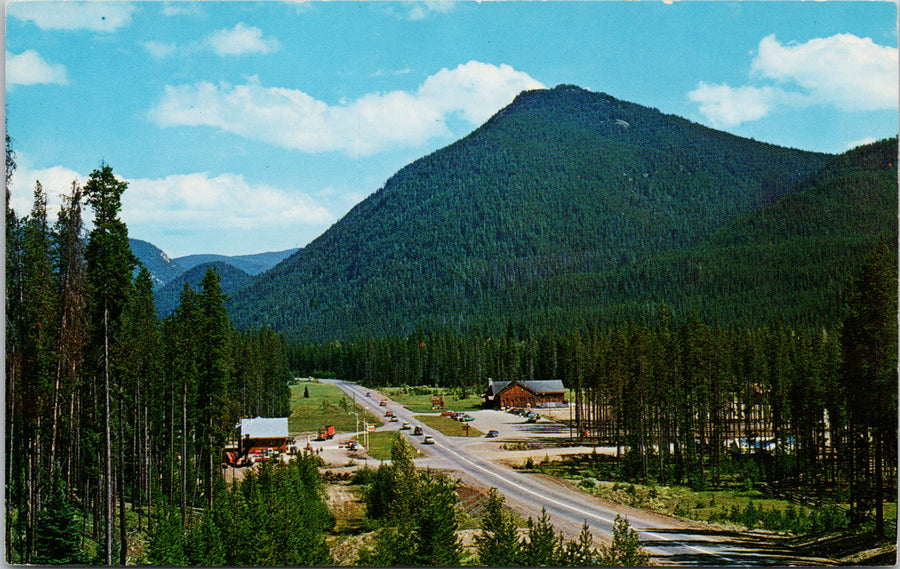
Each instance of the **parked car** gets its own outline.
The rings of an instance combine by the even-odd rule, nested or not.
[[[499,432],[496,430],[489,430],[485,435],[486,438],[494,438],[498,436]]]
[[[441,416],[445,416],[452,417],[455,415],[455,412],[451,410],[446,410],[441,413]]]
[[[456,420],[459,420],[467,414],[460,412],[458,412],[453,414],[452,418]]]
[[[421,426],[417,425],[414,429],[412,434],[415,436],[418,436],[423,434],[423,430]]]
[[[435,444],[433,437],[430,435],[426,435],[421,443],[426,444]]]
[[[410,423],[406,422],[403,422],[401,428],[401,430],[407,430],[411,428]]]
[[[467,414],[462,417],[458,420],[465,422],[473,421],[474,419],[475,418]]]

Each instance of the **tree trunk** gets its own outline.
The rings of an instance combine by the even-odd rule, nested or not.
[[[17,502],[11,494],[10,489],[15,487],[14,472],[13,466],[15,454],[15,443],[17,439],[15,430],[18,423],[16,414],[18,410],[16,406],[17,359],[14,348],[7,353],[7,401],[8,407],[5,456],[6,462],[6,480],[7,488],[4,496],[7,501],[6,514],[6,542],[9,549],[13,549],[12,516],[12,504]],[[8,549],[6,559],[7,563],[12,561],[12,554]]]
[[[105,548],[105,565],[112,565],[112,557],[113,515],[112,508],[113,504],[112,481],[111,444],[110,419],[109,374],[109,340],[108,309],[105,305],[104,310],[104,419],[105,452],[104,463],[105,491],[104,520],[105,534],[104,538]]]
[[[187,452],[187,384],[186,379],[183,385],[182,400],[182,432],[181,436],[182,440],[181,473],[181,512],[183,527],[187,527],[187,468],[188,461]]]
[[[57,364],[54,386],[52,404],[52,425],[51,430],[50,453],[51,480],[55,480],[55,474],[58,470],[56,464],[56,455],[58,428],[59,406],[59,399],[60,379],[62,374],[63,362],[61,357]],[[65,318],[63,318],[63,328],[65,325]]]
[[[883,436],[879,429],[876,435],[874,443],[875,447],[875,495],[876,517],[876,534],[879,538],[884,535],[883,487]]]
[[[118,420],[119,455],[117,479],[118,478],[119,502],[119,508],[120,520],[119,524],[120,536],[120,541],[119,564],[123,566],[127,565],[127,555],[128,551],[125,501],[126,485],[125,481],[124,448],[124,436],[122,424],[123,420],[123,411],[120,409]]]

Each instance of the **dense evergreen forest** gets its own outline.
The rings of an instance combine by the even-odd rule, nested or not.
[[[137,265],[128,245],[127,227],[118,217],[125,185],[105,163],[92,173],[83,188],[73,183],[55,222],[48,221],[46,191],[37,183],[31,212],[23,216],[10,209],[8,185],[16,163],[7,137],[6,266],[6,561],[12,563],[74,563],[125,564],[129,553],[125,546],[131,533],[177,521],[178,527],[203,529],[197,513],[224,499],[220,473],[221,449],[239,417],[289,415],[288,371],[284,339],[268,329],[238,331],[230,322],[217,272],[208,270],[196,291],[185,285],[176,311],[162,322],[156,317],[149,271]],[[86,234],[82,216],[85,206],[94,211],[93,228]]]
[[[705,321],[766,325],[784,322],[834,327],[841,319],[841,289],[881,235],[897,247],[897,139],[862,147],[839,156],[803,152],[744,139],[605,95],[567,86],[524,93],[472,134],[403,168],[319,238],[233,295],[228,307],[236,323],[269,324],[293,340],[319,342],[391,334],[405,336],[419,329],[497,336],[511,324],[520,335],[644,319],[662,302],[679,318],[694,311]]]
[[[519,338],[511,326],[504,336],[462,335],[450,332],[290,346],[290,365],[302,373],[353,378],[371,386],[436,385],[480,394],[490,381],[563,379],[575,402],[571,433],[582,442],[617,446],[624,477],[704,488],[717,485],[722,474],[740,467],[749,484],[765,482],[829,500],[850,503],[852,521],[861,523],[873,508],[882,532],[884,499],[897,493],[897,254],[882,241],[848,285],[844,302],[845,322],[833,329],[788,326],[754,327],[706,324],[695,314],[676,322],[664,305],[649,319],[608,327],[597,326]]]

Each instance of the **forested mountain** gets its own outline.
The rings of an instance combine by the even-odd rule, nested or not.
[[[706,318],[759,322],[772,321],[834,322],[838,317],[834,294],[858,262],[858,249],[881,234],[896,235],[896,169],[886,164],[895,162],[896,142],[887,142],[838,157],[789,149],[733,136],[659,111],[571,86],[525,92],[472,134],[405,167],[314,242],[257,278],[228,305],[239,325],[268,324],[294,338],[315,341],[438,329],[492,334],[509,329],[521,334],[641,319],[665,302],[677,316],[691,310]],[[844,185],[868,184],[847,192]]]
[[[159,289],[185,271],[185,267],[170,259],[166,253],[154,245],[148,242],[131,238],[127,241],[133,254],[148,269],[155,289]]]
[[[249,274],[223,261],[216,261],[199,264],[189,269],[169,282],[164,286],[154,292],[154,300],[158,314],[162,317],[169,315],[179,304],[182,292],[186,283],[192,290],[197,291],[207,271],[211,267],[216,271],[220,278],[220,284],[223,294],[230,295],[247,285],[252,278]]]
[[[176,258],[175,262],[187,270],[201,264],[206,264],[220,261],[228,264],[250,275],[256,275],[273,267],[299,249],[294,248],[288,250],[245,255],[230,256],[211,254],[196,254]]]

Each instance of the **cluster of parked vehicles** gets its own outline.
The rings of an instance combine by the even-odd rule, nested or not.
[[[532,423],[537,422],[540,417],[538,413],[531,411],[531,409],[525,408],[510,407],[506,410],[509,413],[526,417],[526,422]]]
[[[465,422],[473,421],[474,417],[462,412],[455,412],[451,410],[447,410],[441,413],[442,416],[446,416],[458,421]]]

